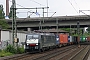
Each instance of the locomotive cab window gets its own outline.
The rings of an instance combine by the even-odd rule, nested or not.
[[[40,37],[37,35],[28,35],[27,38],[27,39],[31,40],[29,39],[38,39]]]

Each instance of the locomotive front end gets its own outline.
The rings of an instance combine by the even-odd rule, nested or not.
[[[26,43],[25,47],[25,51],[28,52],[32,52],[40,50],[39,49],[39,35],[30,34],[26,36],[26,42],[24,43]]]

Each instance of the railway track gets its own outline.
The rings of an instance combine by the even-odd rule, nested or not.
[[[76,46],[73,46],[66,48],[62,50],[55,51],[46,55],[33,59],[36,60],[49,60],[54,57],[61,54],[61,55],[66,52],[70,50],[71,49],[76,48]]]
[[[0,58],[0,60],[11,60],[22,56],[22,57],[29,54],[30,53],[24,53],[22,54],[18,54],[10,56],[8,56]]]
[[[30,59],[28,60],[32,59],[30,60],[43,56],[48,55],[56,51],[57,51],[61,50],[59,51],[67,49],[70,47],[73,47],[71,46],[66,46],[68,47],[64,47],[51,50],[40,53],[33,54],[27,53],[18,55],[6,57],[0,58],[0,60],[23,60]]]
[[[48,51],[43,52],[41,53],[37,53],[32,56],[31,56],[24,58],[23,59],[24,60],[39,60],[37,59],[42,60],[40,59],[39,58],[52,54],[57,51],[61,51],[72,47],[73,46],[67,46],[69,47],[65,47],[61,48]],[[43,58],[41,59],[43,60]],[[21,60],[22,60],[22,59],[21,59]]]
[[[78,60],[81,59],[81,60],[83,59],[83,60],[86,60],[86,58],[88,54],[87,53],[90,52],[90,46],[87,45],[83,45],[79,48],[77,47],[77,45],[72,45],[72,46],[62,47],[62,48],[53,49],[48,51],[42,52],[42,53],[35,53],[35,54],[30,54],[30,53],[28,53],[27,54],[25,53],[25,54],[22,54],[17,56],[9,57],[8,58],[4,58],[0,60],[46,60],[47,59],[47,60],[77,60],[78,57]],[[83,53],[83,52],[86,52],[86,53]],[[84,55],[84,56],[81,56],[81,55]],[[81,58],[79,58],[81,56]],[[79,56],[79,57],[78,56]],[[81,58],[82,58],[82,59]]]
[[[63,55],[60,59],[60,57],[56,59],[59,60],[87,60],[90,50],[90,46],[88,45],[82,45],[81,47],[77,49],[72,52],[71,51],[71,50],[68,52],[64,54]]]
[[[82,49],[80,50],[69,59],[67,60],[74,60],[78,59],[79,60],[87,60],[88,54],[88,53],[90,50],[90,46],[88,45],[87,45]]]

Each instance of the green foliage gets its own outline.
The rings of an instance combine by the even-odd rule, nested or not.
[[[63,28],[61,29],[69,32],[70,30],[70,28]],[[72,30],[72,29],[71,28],[71,30]]]
[[[17,53],[17,52],[14,46],[10,45],[9,44],[5,50],[7,52],[13,53]]]
[[[78,34],[74,34],[71,36],[78,36]]]
[[[0,53],[2,51],[0,48]]]
[[[0,25],[2,29],[8,29],[9,27],[8,23],[4,20],[0,20]]]
[[[5,14],[1,9],[0,11],[0,19],[4,19],[6,17],[4,16]]]
[[[24,47],[20,47],[16,48],[12,45],[8,45],[6,49],[2,50],[0,50],[0,57],[9,56],[14,54],[18,54],[19,52],[19,54],[24,53],[25,49],[24,51]]]
[[[87,30],[88,32],[89,34],[90,32],[90,28],[89,26]]]
[[[4,20],[2,19],[5,19],[5,14],[3,10],[3,6],[0,5],[0,27],[3,29],[7,29],[9,27],[8,23]]]
[[[84,36],[90,36],[90,33],[86,33],[88,32],[84,33]]]
[[[9,44],[5,50],[6,52],[15,53],[13,54],[20,53],[18,54],[24,53],[24,47],[19,47],[15,48],[14,46],[10,45]]]
[[[24,47],[18,47],[17,49],[17,53],[19,53],[20,54],[25,52]]]
[[[4,16],[5,14],[3,10],[3,5],[0,5],[0,19],[4,19],[6,17]]]

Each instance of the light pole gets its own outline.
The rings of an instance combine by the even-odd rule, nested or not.
[[[77,28],[78,40],[77,38],[78,42],[78,47],[80,47],[80,23],[81,22],[77,21]]]
[[[47,9],[47,18],[48,16],[48,7]],[[47,1],[47,8],[48,6],[48,0]]]
[[[70,26],[70,36],[72,32],[71,29],[71,24]]]
[[[58,24],[59,26],[58,21],[58,17],[56,20],[57,30],[57,35],[58,33]]]
[[[14,37],[17,38],[17,30],[16,17],[16,8],[15,10],[16,6],[15,0],[12,0],[12,18],[13,16],[12,25],[12,34],[13,46],[14,44]],[[15,34],[14,35],[14,33],[15,33]]]

